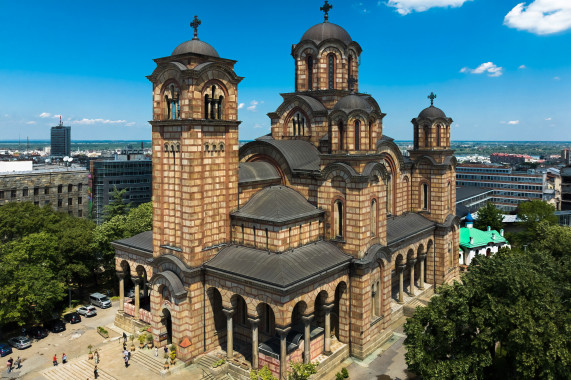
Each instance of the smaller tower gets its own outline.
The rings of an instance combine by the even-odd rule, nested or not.
[[[446,150],[450,148],[450,127],[453,121],[450,117],[449,119],[442,110],[434,106],[434,100],[437,96],[433,92],[427,97],[431,100],[431,105],[420,112],[417,118],[411,119],[414,126],[414,150]]]

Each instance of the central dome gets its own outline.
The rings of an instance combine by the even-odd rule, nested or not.
[[[305,32],[300,41],[309,40],[313,41],[318,44],[325,40],[330,39],[337,39],[343,41],[347,45],[351,43],[352,39],[347,31],[338,25],[331,23],[327,22],[323,22],[312,27]]]
[[[336,110],[343,110],[347,112],[358,109],[358,110],[362,110],[368,113],[372,112],[373,108],[369,102],[361,96],[354,94],[350,94],[340,99],[335,105],[333,109]]]
[[[190,53],[198,54],[215,57],[219,57],[217,52],[211,45],[196,38],[185,42],[177,46],[171,55],[176,55]]]

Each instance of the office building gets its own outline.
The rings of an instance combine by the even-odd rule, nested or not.
[[[60,117],[60,122],[58,125],[51,128],[51,156],[61,158],[68,156],[70,156],[71,150],[71,127],[67,126],[64,126]]]

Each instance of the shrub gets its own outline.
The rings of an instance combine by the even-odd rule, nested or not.
[[[343,378],[349,378],[349,374],[347,368],[343,367],[341,371],[341,373],[343,376]]]

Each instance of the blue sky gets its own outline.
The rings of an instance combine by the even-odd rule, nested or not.
[[[240,139],[252,139],[269,132],[269,119],[266,114],[275,110],[281,102],[280,93],[293,91],[294,77],[291,49],[307,29],[323,20],[319,0],[261,1],[196,1],[169,3],[137,0],[84,2],[62,0],[17,2],[0,0],[0,139],[49,139],[49,127],[57,123],[61,114],[65,124],[72,126],[72,139],[133,139],[150,140],[151,85],[146,78],[156,67],[152,59],[170,55],[177,45],[193,37],[189,24],[196,13],[202,21],[198,38],[213,45],[222,57],[237,60],[236,73],[245,77],[239,88]],[[427,96],[432,90],[438,95],[434,103],[454,119],[453,140],[571,140],[571,127],[568,120],[571,109],[571,0],[409,0],[333,1],[329,20],[345,28],[362,47],[359,90],[373,95],[387,115],[384,120],[384,133],[399,140],[412,140],[411,119],[429,104]]]

